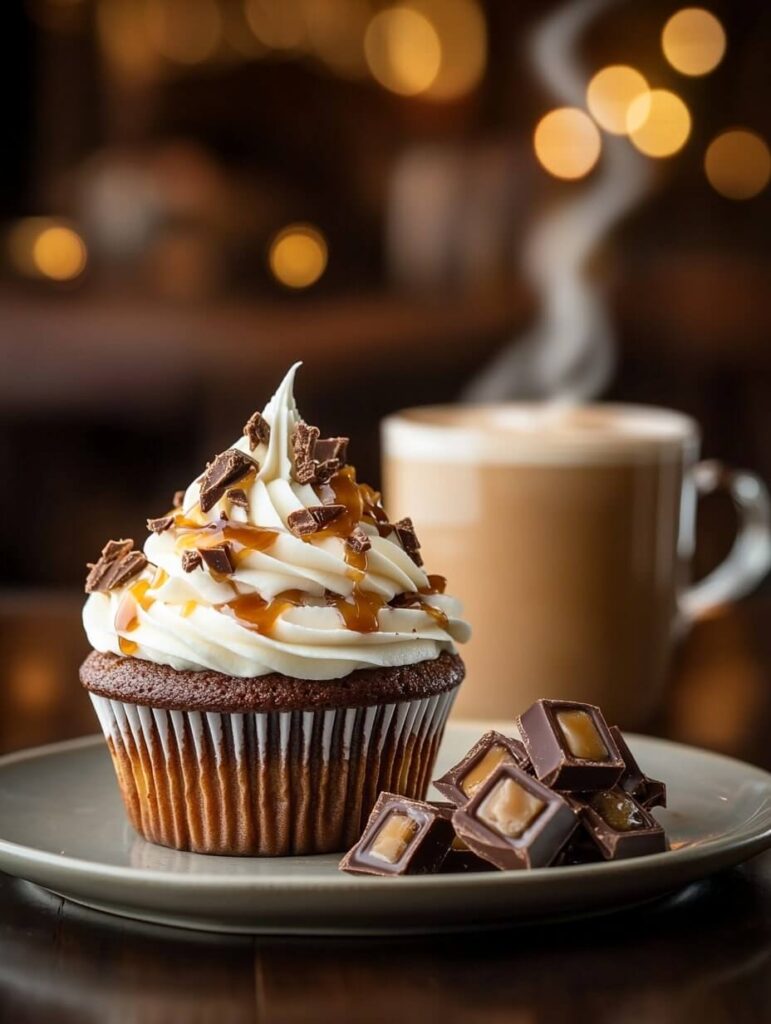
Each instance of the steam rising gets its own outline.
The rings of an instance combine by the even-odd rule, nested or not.
[[[604,136],[602,160],[591,182],[576,196],[554,208],[538,221],[525,245],[522,267],[540,300],[540,318],[525,336],[513,341],[471,383],[463,397],[469,401],[485,402],[512,399],[549,399],[562,403],[577,403],[594,397],[606,386],[615,366],[614,335],[602,295],[586,268],[587,260],[601,239],[646,193],[652,175],[648,164],[625,139]],[[566,4],[539,24],[533,33],[531,51],[536,70],[561,105],[583,107],[588,77],[576,54],[584,30],[599,14],[621,0],[580,0]]]

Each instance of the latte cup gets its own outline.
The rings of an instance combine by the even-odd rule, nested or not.
[[[508,719],[541,696],[587,701],[602,706],[608,718],[625,728],[642,728],[662,706],[673,647],[691,623],[742,597],[760,582],[771,565],[771,520],[768,491],[752,473],[728,469],[716,461],[699,462],[700,433],[695,421],[677,412],[650,407],[612,404],[566,408],[529,404],[487,406],[440,406],[411,409],[389,417],[383,424],[384,487],[387,506],[395,516],[410,513],[416,526],[427,570],[440,565],[463,604],[474,633],[463,654],[469,671],[455,706],[455,717]],[[725,489],[737,507],[738,535],[724,563],[696,584],[690,582],[698,495]]]

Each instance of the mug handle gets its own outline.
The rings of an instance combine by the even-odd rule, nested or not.
[[[715,459],[698,463],[692,471],[697,494],[704,495],[720,490],[727,491],[733,502],[739,518],[739,529],[732,548],[723,562],[703,579],[686,590],[679,598],[680,609],[686,621],[692,622],[709,616],[726,605],[748,594],[762,581],[771,566],[771,503],[768,490],[758,476],[747,471],[733,470]]]

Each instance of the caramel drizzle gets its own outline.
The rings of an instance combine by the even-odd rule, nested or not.
[[[379,493],[368,485],[357,483],[354,466],[346,465],[326,483],[319,486],[318,492],[323,503],[344,505],[345,512],[323,529],[302,539],[307,543],[332,536],[345,540],[359,523],[364,522],[376,528],[382,537],[392,532]],[[226,542],[230,543],[236,565],[251,551],[268,551],[281,534],[278,530],[225,520],[209,521],[195,509],[185,514],[174,510],[174,527],[182,532],[176,543],[179,550],[212,548]],[[356,551],[345,545],[344,558],[354,585],[350,597],[327,595],[326,604],[336,608],[347,630],[362,633],[379,632],[379,612],[389,604],[381,595],[360,587],[368,568],[367,553]],[[271,636],[278,619],[291,608],[307,605],[307,594],[299,590],[286,590],[268,601],[255,593],[240,595],[215,607],[260,635]],[[152,583],[142,580],[132,586],[119,607],[115,621],[116,632],[131,632],[139,626],[137,604],[147,612],[155,600],[147,596],[147,591],[161,585],[169,576],[159,568]],[[419,598],[445,592],[445,577],[430,574],[427,586],[419,590],[405,607],[422,610],[444,628],[448,625],[447,615]],[[123,636],[118,638],[121,651],[126,655],[136,653],[138,645]],[[182,606],[181,615],[187,618],[194,610],[198,602],[189,601]],[[213,574],[216,578],[226,582],[228,578]]]

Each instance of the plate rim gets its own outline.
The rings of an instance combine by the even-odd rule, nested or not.
[[[573,866],[563,875],[547,867],[526,871],[406,876],[399,879],[400,886],[411,888],[465,889],[469,887],[530,886],[557,881],[557,875],[574,880],[645,873],[661,864],[694,864],[719,857],[721,853],[747,854],[731,860],[738,862],[771,848],[771,802],[767,812],[753,828],[751,818],[740,823],[738,832],[724,833],[697,844],[633,859]],[[50,852],[5,839],[0,834],[0,852],[18,862],[32,863],[57,869],[70,877],[95,876],[105,880],[122,880],[154,889],[160,886],[186,889],[199,887],[229,891],[247,888],[253,891],[339,891],[378,889],[393,882],[387,878],[309,872],[294,876],[195,874],[141,867],[121,867]],[[0,756],[0,772],[8,766],[105,744],[100,733],[84,736],[16,751]],[[683,751],[726,763],[751,775],[771,788],[771,772],[731,756],[671,740],[629,732],[632,745],[638,740]],[[482,720],[461,720],[448,725],[468,728],[482,726]],[[237,858],[247,860],[279,862],[287,858]],[[487,730],[501,723],[486,721]]]

